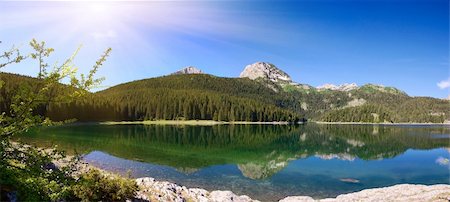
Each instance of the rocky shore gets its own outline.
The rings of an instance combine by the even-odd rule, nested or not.
[[[191,202],[196,201],[203,202],[228,201],[245,202],[256,201],[245,195],[239,196],[235,194],[230,191],[215,191],[209,192],[203,189],[197,188],[189,188],[165,181],[157,181],[153,178],[146,177],[135,179],[140,188],[140,190],[137,194],[136,198],[139,199],[151,201],[159,201],[164,202],[168,201],[179,202]]]
[[[289,196],[279,201],[281,202],[331,202],[364,201],[415,201],[420,202],[433,201],[450,201],[450,185],[422,185],[402,184],[389,187],[369,189],[353,193],[340,195],[335,198],[317,199],[307,196]],[[146,177],[136,179],[137,184],[140,186],[140,190],[135,198],[142,200],[155,201],[191,202],[195,201],[204,202],[254,202],[259,201],[250,198],[249,196],[243,195],[239,196],[230,191],[209,191],[198,188],[189,188],[165,181],[157,181],[153,178]]]

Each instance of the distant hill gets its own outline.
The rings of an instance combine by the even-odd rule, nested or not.
[[[290,88],[284,87],[284,89],[292,93],[300,103],[301,107],[300,113],[309,118],[320,121],[333,122],[387,122],[391,123],[408,122],[427,123],[425,122],[442,123],[450,119],[450,101],[428,97],[411,97],[402,91],[392,87],[385,87],[371,84],[367,84],[347,91],[337,90],[327,90],[311,88],[307,90],[300,88]]]
[[[291,106],[296,101],[287,93],[277,93],[265,86],[247,79],[223,78],[205,74],[179,74],[147,79],[121,84],[93,94],[84,100],[68,104],[52,105],[48,111],[48,116],[58,120],[66,119],[72,116],[82,121],[141,120],[158,120],[162,119],[171,120],[205,120],[228,121],[284,121],[295,122],[303,118],[299,113],[295,112]]]
[[[247,66],[238,78],[224,78],[206,74],[194,67],[189,67],[167,76],[134,81],[118,85],[96,93],[89,94],[87,98],[71,103],[61,103],[52,105],[47,108],[38,110],[54,120],[62,120],[70,118],[76,118],[81,121],[113,121],[154,120],[166,119],[171,120],[207,120],[230,121],[297,121],[303,119],[332,122],[367,122],[388,123],[409,122],[426,123],[424,122],[442,123],[450,119],[450,101],[428,97],[412,97],[398,89],[375,84],[368,84],[361,86],[354,84],[333,85],[327,84],[316,88],[309,85],[294,82],[288,74],[269,63],[259,62]],[[5,86],[1,89],[0,110],[7,111],[12,97],[20,84],[27,84],[31,86],[39,80],[34,78],[11,74],[1,73],[0,79],[5,81]]]
[[[354,83],[350,84],[336,85],[328,84],[315,88],[306,84],[302,84],[292,81],[290,76],[271,63],[258,62],[246,67],[240,76],[252,79],[265,85],[277,92],[286,92],[291,94],[297,102],[295,106],[301,106],[294,110],[303,115],[308,119],[312,119],[317,121],[336,122],[386,122],[390,123],[409,122],[426,123],[424,122],[441,123],[450,120],[450,101],[428,97],[412,97],[408,95],[403,91],[393,87],[386,87],[382,85],[374,84],[366,84],[362,86],[358,86]]]
[[[36,78],[16,74],[4,73],[0,72],[0,81],[3,81],[0,89],[0,111],[1,113],[5,112],[6,114],[10,114],[10,108],[12,101],[13,97],[16,95],[19,90],[32,89],[39,87],[40,81]],[[44,109],[40,108],[34,111],[38,113],[44,113]],[[18,87],[21,86],[21,88]]]

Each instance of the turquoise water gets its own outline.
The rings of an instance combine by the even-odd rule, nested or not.
[[[120,173],[131,171],[133,177],[151,176],[159,180],[166,180],[189,187],[198,187],[210,190],[230,190],[238,194],[245,194],[259,200],[270,201],[280,199],[290,195],[308,195],[317,198],[331,197],[368,188],[387,186],[402,183],[435,184],[449,184],[450,173],[448,162],[450,143],[450,128],[446,126],[383,126],[361,125],[322,125],[308,124],[299,126],[267,125],[173,126],[137,125],[78,125],[44,128],[38,129],[20,137],[22,141],[44,147],[56,144],[70,153],[82,153],[86,161],[104,169]]]

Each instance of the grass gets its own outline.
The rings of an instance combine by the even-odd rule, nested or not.
[[[422,123],[408,122],[396,122],[392,123],[388,122],[378,122],[380,123],[372,122],[332,122],[314,121],[309,121],[319,124],[326,124],[345,125],[450,125],[450,123],[432,123],[426,122]]]
[[[186,125],[205,126],[213,125],[228,124],[289,124],[289,122],[256,122],[240,121],[228,122],[224,121],[202,120],[158,120],[152,121],[148,120],[146,121],[121,121],[115,122],[117,121],[100,122],[100,124],[109,125],[120,125],[133,124],[154,125]]]

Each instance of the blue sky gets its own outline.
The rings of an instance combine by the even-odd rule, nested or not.
[[[56,52],[49,60],[50,64],[68,57],[82,43],[82,48],[75,62],[82,73],[87,71],[106,47],[113,47],[112,55],[98,74],[106,77],[105,87],[133,80],[165,75],[187,66],[195,66],[210,74],[227,77],[237,77],[246,65],[259,61],[271,62],[289,74],[295,81],[316,86],[326,83],[340,84],[354,82],[358,84],[374,83],[397,87],[414,96],[429,96],[443,98],[449,96],[449,0],[410,1],[402,0],[394,1],[381,0],[361,1],[197,1],[165,2],[161,1],[117,2],[100,1],[96,2],[16,2],[0,1],[0,50],[5,50],[15,44],[27,52],[28,42],[33,38],[46,41],[49,46],[55,48]],[[37,75],[36,64],[29,61],[19,65],[7,66],[3,71],[32,75]]]

